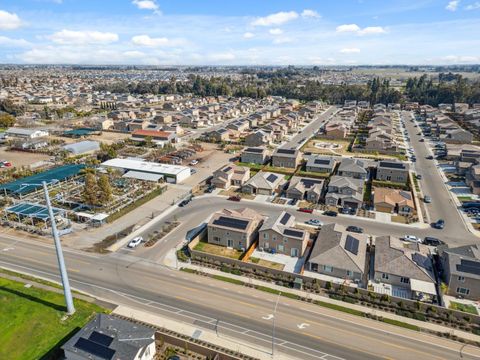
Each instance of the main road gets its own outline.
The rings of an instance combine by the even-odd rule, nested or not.
[[[275,351],[287,354],[293,359],[410,359],[415,358],[436,359],[459,359],[461,351],[464,359],[480,359],[480,350],[449,340],[334,311],[311,304],[285,298],[243,287],[169,269],[149,260],[119,253],[100,255],[65,249],[65,259],[73,288],[115,304],[125,305],[194,325],[200,330],[217,330],[218,335],[253,347],[266,353],[271,352],[272,316],[274,304],[279,299],[276,317]],[[0,266],[52,280],[59,281],[54,246],[9,237],[4,233],[0,238]]]

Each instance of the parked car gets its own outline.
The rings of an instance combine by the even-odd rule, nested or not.
[[[196,169],[191,168],[190,170],[191,174],[192,175],[196,173],[197,172]]]
[[[290,205],[296,205],[298,203],[298,199],[293,199],[290,201]]]
[[[237,202],[241,201],[241,197],[239,196],[231,196],[227,199],[231,201],[235,201]]]
[[[136,237],[129,242],[127,246],[129,248],[134,248],[140,245],[143,240],[144,239],[140,236]]]
[[[425,203],[431,203],[432,201],[431,197],[427,195],[425,195],[423,200],[424,200]]]
[[[191,161],[190,164],[192,166],[196,165],[197,163],[198,165],[198,160],[195,159]]]
[[[403,238],[403,240],[411,242],[420,243],[422,242],[421,238],[419,238],[413,235],[405,235]]]
[[[310,220],[306,221],[306,224],[314,226],[321,226],[322,224],[323,223],[319,220],[317,219],[309,219]]]
[[[437,238],[433,237],[425,237],[424,239],[424,243],[425,245],[434,246],[438,246],[444,244],[444,242]]]
[[[339,214],[335,211],[331,210],[328,210],[324,212],[323,215],[334,217],[335,217]]]
[[[187,205],[189,202],[188,200],[185,200],[181,201],[178,205],[179,207],[183,207]]]
[[[309,208],[299,208],[298,211],[300,212],[309,213],[313,213],[313,209]]]
[[[417,174],[416,177],[418,180],[422,180],[422,175],[421,174]]]
[[[434,228],[437,229],[444,229],[445,225],[445,221],[442,219],[440,219],[436,221],[433,225]]]
[[[431,155],[430,155],[426,157],[426,159],[431,160],[432,160],[435,158]]]
[[[363,228],[356,226],[348,226],[346,229],[346,231],[357,233],[363,233]]]

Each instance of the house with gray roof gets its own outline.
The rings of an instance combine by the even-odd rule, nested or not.
[[[324,180],[320,179],[309,178],[296,176],[293,176],[290,181],[286,193],[286,198],[301,200],[305,199],[310,202],[314,203],[318,203],[320,199],[323,190]]]
[[[153,360],[156,354],[155,339],[154,340],[155,330],[149,327],[107,314],[97,314],[93,320],[92,320],[80,330],[62,346],[66,360],[114,360],[118,359],[127,360]]]
[[[337,163],[337,158],[330,156],[315,155],[311,155],[307,157],[306,170],[308,172],[315,172],[329,174],[333,173],[335,167]]]
[[[327,188],[327,192],[325,196],[325,203],[328,205],[335,206],[348,207],[354,209],[360,208],[363,202],[364,180],[350,177],[336,175],[331,177],[330,181]]]
[[[341,225],[332,223],[323,225],[316,240],[307,263],[306,268],[310,271],[326,275],[343,279],[347,279],[359,283],[364,282],[367,256],[366,253],[369,235],[347,232],[345,227]]]
[[[98,141],[84,140],[86,141],[82,141],[70,144],[64,145],[63,148],[66,151],[74,155],[80,155],[89,153],[94,152],[100,150],[100,145]]]
[[[285,183],[284,175],[269,172],[260,171],[249,179],[242,187],[242,192],[255,195],[273,195],[281,191]]]
[[[349,177],[357,179],[363,179],[363,180],[367,179],[369,173],[367,165],[365,161],[357,159],[351,158],[343,158],[341,161],[337,171],[337,174],[340,176]]]
[[[283,254],[295,257],[302,257],[308,245],[309,235],[307,231],[295,228],[295,217],[291,214],[283,210],[277,217],[269,217],[263,224],[259,231],[259,249],[269,252]]]
[[[397,160],[383,160],[378,163],[376,174],[376,179],[382,181],[388,181],[402,183],[406,183],[408,179],[409,172],[409,168],[408,164]]]
[[[447,294],[453,296],[461,296],[476,301],[480,300],[480,246],[476,244],[453,248],[449,248],[440,250],[440,255],[442,267],[442,277],[448,286]]]
[[[246,163],[251,163],[263,165],[264,164],[269,160],[269,154],[268,150],[262,147],[249,147],[244,149],[241,155],[241,162]]]
[[[398,238],[393,236],[379,236],[375,240],[374,280],[381,283],[388,284],[394,287],[403,288],[410,298],[420,300],[431,300],[437,298],[435,275],[434,277],[432,259],[430,251],[427,246],[421,244],[402,241]]]
[[[273,132],[270,130],[264,129],[263,129],[253,132],[245,137],[245,145],[252,147],[254,147],[271,144],[273,136]]]
[[[299,150],[293,149],[280,148],[275,150],[272,156],[272,166],[277,167],[293,168],[294,169],[300,164],[301,158],[301,154]]]

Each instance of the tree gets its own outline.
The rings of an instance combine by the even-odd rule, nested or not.
[[[83,193],[83,198],[84,202],[88,205],[96,205],[97,203],[97,188],[98,188],[96,176],[92,173],[88,172],[85,177],[85,183]]]
[[[7,128],[13,126],[15,123],[15,117],[7,113],[0,113],[0,127],[3,128]]]
[[[110,201],[111,201],[112,197],[112,191],[108,176],[108,175],[104,174],[99,177],[98,182],[98,189],[99,193],[98,196],[98,200],[101,205],[104,205]]]

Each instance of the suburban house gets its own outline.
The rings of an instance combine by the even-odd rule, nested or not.
[[[121,318],[112,315],[102,314],[97,314],[94,319],[89,322],[66,342],[62,347],[65,360],[84,360],[111,359],[134,360],[152,360],[156,358],[155,329]]]
[[[309,271],[359,283],[363,283],[366,267],[366,253],[369,235],[347,232],[345,227],[341,225],[332,223],[323,225],[316,240],[307,263],[306,267]]]
[[[345,139],[347,136],[349,131],[349,127],[345,123],[341,122],[335,122],[337,121],[333,122],[330,122],[325,125],[324,132],[324,136],[329,139]]]
[[[409,166],[405,163],[398,161],[380,161],[377,166],[376,179],[382,181],[387,181],[401,183],[405,184],[408,180],[409,172]]]
[[[232,210],[224,209],[213,214],[207,226],[208,232],[208,243],[236,249],[248,249],[257,238],[259,229],[263,223],[264,217],[253,210],[248,208],[243,208]]]
[[[365,141],[365,150],[376,152],[384,154],[392,154],[398,152],[399,147],[394,135],[388,132],[383,129],[376,128],[369,131],[368,137]]]
[[[362,206],[363,198],[364,181],[361,179],[335,175],[330,180],[325,197],[325,204],[333,206],[339,206],[357,209]]]
[[[245,137],[245,145],[248,146],[254,147],[271,144],[273,136],[272,131],[266,130],[259,130],[250,134]]]
[[[234,132],[230,129],[222,128],[206,133],[206,137],[213,141],[220,142],[224,141],[228,141],[230,139],[230,135]]]
[[[480,164],[476,165],[473,165],[469,167],[466,171],[465,176],[465,181],[467,185],[468,186],[469,186],[473,194],[478,195],[480,195]]]
[[[440,250],[442,269],[442,277],[448,286],[447,294],[453,296],[461,296],[476,301],[480,300],[480,248],[478,244],[453,248],[449,248]]]
[[[143,142],[147,140],[147,139],[151,139],[153,143],[159,145],[163,145],[163,144],[175,142],[176,138],[176,134],[174,132],[170,132],[153,130],[135,130],[131,135],[132,140],[137,141]]]
[[[249,147],[244,149],[241,155],[241,162],[246,163],[252,163],[262,165],[266,163],[269,159],[268,150],[262,147]]]
[[[236,165],[232,164],[227,164],[213,173],[213,177],[211,181],[211,184],[216,186],[217,188],[226,189],[230,188],[232,186],[236,186],[241,187],[250,177],[250,168]]]
[[[314,155],[307,156],[306,169],[307,172],[314,172],[330,174],[333,173],[337,160],[335,157],[328,156]]]
[[[352,178],[365,180],[368,176],[368,172],[366,164],[363,160],[356,159],[350,158],[343,158],[341,161],[337,171],[338,176],[348,177]]]
[[[294,169],[300,164],[301,158],[301,154],[299,150],[293,149],[284,149],[280,148],[275,150],[272,156],[272,166],[277,167],[293,168]]]
[[[42,137],[45,137],[49,135],[49,133],[47,130],[35,129],[21,128],[11,127],[5,131],[5,136],[10,137],[22,139],[34,139]]]
[[[295,217],[289,213],[284,211],[277,217],[268,218],[263,224],[259,231],[259,249],[269,252],[289,255],[293,257],[302,257],[307,247],[309,239],[309,234],[307,231],[295,228]]]
[[[473,139],[473,134],[470,132],[464,129],[458,127],[458,128],[447,130],[445,134],[440,138],[445,142],[454,143],[468,144],[472,143]]]
[[[293,176],[290,181],[286,193],[287,198],[301,200],[305,199],[310,202],[314,203],[318,203],[320,199],[323,189],[324,181],[320,179],[306,178],[297,176]]]
[[[406,216],[414,214],[415,210],[415,206],[411,192],[403,190],[389,188],[377,187],[373,188],[374,207],[376,211],[388,213],[397,213]]]
[[[437,295],[431,255],[427,246],[416,243],[408,243],[403,241],[396,237],[390,236],[380,236],[375,239],[375,248],[374,279],[376,282],[390,285],[392,290],[392,295],[407,298],[420,300],[435,299]]]
[[[242,191],[249,194],[260,195],[272,195],[281,191],[285,182],[283,175],[275,174],[275,173],[259,171],[259,172],[249,179],[242,188]]]

